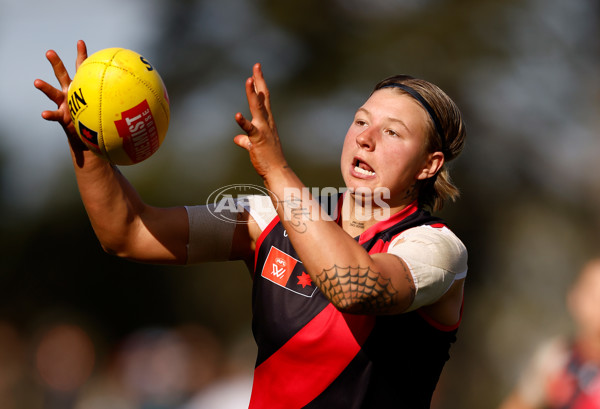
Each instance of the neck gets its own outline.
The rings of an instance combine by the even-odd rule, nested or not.
[[[359,235],[370,227],[381,221],[389,219],[393,215],[404,209],[412,203],[412,201],[394,206],[390,206],[385,203],[381,203],[384,205],[376,205],[370,201],[366,202],[362,200],[357,199],[354,195],[346,194],[343,201],[341,211],[341,215],[340,219],[342,228],[349,234],[354,237]]]

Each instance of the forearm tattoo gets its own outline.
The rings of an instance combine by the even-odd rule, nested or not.
[[[320,289],[329,300],[340,309],[350,312],[357,313],[380,312],[388,310],[399,303],[399,292],[392,284],[391,279],[382,277],[381,274],[368,267],[342,267],[335,264],[332,268],[324,270],[316,276],[316,283]],[[416,289],[408,271],[404,268],[405,276],[409,284],[410,305],[414,299]]]
[[[300,233],[305,233],[307,229],[306,221],[312,221],[310,209],[303,204],[302,198],[292,196],[285,200],[279,201],[279,204],[283,206],[284,212],[284,219],[289,221],[292,229]]]
[[[322,270],[315,278],[315,283],[329,300],[337,307],[348,312],[359,313],[385,312],[395,307],[402,301],[400,293],[394,286],[390,278],[385,278],[378,272],[373,270],[369,267],[353,266],[345,267],[334,264],[331,268]],[[284,219],[289,222],[288,227],[301,234],[305,233],[308,228],[307,222],[315,220],[314,209],[306,205],[302,198],[293,194],[277,203],[283,207]],[[415,285],[407,268],[403,265],[403,274],[407,281],[409,301],[406,307],[412,304],[416,293]],[[364,228],[364,223],[352,222],[351,227]],[[414,193],[414,185],[406,191],[407,196]]]

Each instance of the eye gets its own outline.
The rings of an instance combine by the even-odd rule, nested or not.
[[[365,120],[359,119],[358,118],[354,120],[355,125],[362,127],[367,126],[367,122]]]
[[[386,128],[385,133],[391,136],[399,136],[399,135],[395,130],[391,129],[387,129]]]

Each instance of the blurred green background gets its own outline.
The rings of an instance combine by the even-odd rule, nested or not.
[[[313,187],[342,186],[338,162],[343,138],[356,109],[379,79],[402,72],[426,79],[442,87],[461,107],[469,129],[466,149],[450,169],[463,197],[441,213],[470,250],[463,322],[435,397],[435,409],[493,409],[508,392],[533,349],[547,337],[572,330],[564,305],[565,290],[582,263],[598,253],[600,174],[600,82],[600,4],[593,0],[310,0],[285,2],[270,0],[177,0],[78,2],[68,0],[42,4],[27,0],[14,4],[0,3],[3,102],[0,126],[0,296],[0,408],[183,408],[216,384],[251,375],[253,354],[250,327],[250,279],[242,263],[171,267],[136,264],[102,253],[78,197],[65,140],[58,125],[43,122],[38,113],[53,106],[31,84],[36,77],[55,82],[43,52],[54,47],[71,69],[78,38],[85,39],[90,53],[114,45],[139,51],[159,70],[170,93],[172,115],[169,133],[158,153],[144,163],[121,169],[149,204],[164,206],[204,203],[211,192],[230,183],[259,183],[245,152],[231,142],[238,131],[233,114],[247,111],[243,85],[255,61],[263,64],[284,149],[292,166],[306,185]],[[182,364],[175,369],[169,352],[178,351]],[[58,373],[44,373],[44,356]],[[194,407],[228,407],[224,401],[217,406],[199,402]],[[242,380],[242,398],[248,387]]]

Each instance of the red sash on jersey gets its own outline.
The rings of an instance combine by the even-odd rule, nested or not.
[[[278,218],[274,219],[257,240],[253,290],[253,332],[259,348],[249,409],[329,408],[333,404],[343,408],[388,407],[400,397],[412,408],[427,408],[441,369],[448,358],[448,350],[455,337],[456,327],[451,331],[442,331],[433,327],[416,312],[387,316],[345,314],[338,311],[310,281]],[[369,253],[383,252],[396,235],[409,228],[426,224],[440,223],[440,219],[435,218],[414,204],[385,221],[378,223],[365,231],[357,240]],[[397,350],[411,355],[399,355]]]

